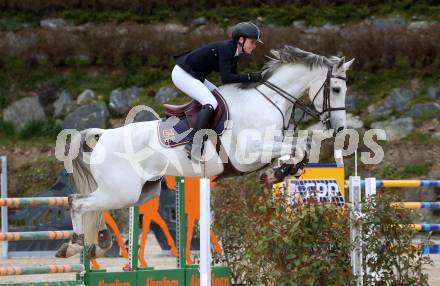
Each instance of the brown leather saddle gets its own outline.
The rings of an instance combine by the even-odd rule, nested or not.
[[[176,105],[164,104],[166,118],[161,120],[159,123],[158,128],[159,139],[163,146],[174,147],[180,145],[185,144],[191,140],[191,135],[187,134],[189,129],[194,127],[197,115],[202,106],[201,104],[194,100],[182,105]],[[211,91],[217,100],[218,104],[215,113],[214,118],[211,123],[211,127],[219,136],[224,133],[225,125],[225,121],[229,119],[229,113],[227,105],[221,94],[217,90]],[[170,120],[174,116],[174,120]]]

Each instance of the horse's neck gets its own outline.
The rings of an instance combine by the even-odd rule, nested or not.
[[[292,95],[297,99],[304,95],[305,91],[317,82],[324,76],[326,71],[320,68],[311,69],[303,65],[286,65],[279,68],[269,79],[269,81]],[[293,103],[272,90],[265,86],[261,87],[270,99],[277,104],[286,116],[286,121],[289,117],[290,119]]]
[[[325,75],[325,70],[321,68],[317,68],[311,69],[303,65],[286,65],[281,67],[275,72],[273,76],[269,78],[269,81],[276,85],[285,90],[296,97],[301,96],[305,90],[309,88],[311,84],[315,82]],[[272,91],[271,96],[282,99],[282,97]]]
[[[256,124],[261,126],[274,124],[280,127],[288,123],[292,113],[293,103],[270,88],[262,84],[255,89],[247,89],[243,90],[238,87],[240,85],[227,85],[220,88],[221,93],[223,94],[231,112],[232,119],[237,118],[236,116],[247,116],[247,120],[248,124],[252,125]],[[278,68],[275,72],[269,79],[270,82],[291,94],[298,99],[310,85],[325,74],[319,69],[311,69],[302,65],[285,65]],[[269,98],[283,114],[285,122],[283,123],[279,114],[272,110],[273,106],[271,102],[264,98],[262,94]],[[258,114],[252,122],[249,123],[247,109],[251,112],[258,112]],[[266,110],[270,111],[268,114]]]

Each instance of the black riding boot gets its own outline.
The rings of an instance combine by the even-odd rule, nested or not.
[[[194,135],[195,135],[197,131],[204,129],[209,129],[211,121],[215,113],[215,111],[212,105],[210,104],[205,104],[207,105],[203,105],[197,116],[195,125],[192,131],[192,137],[190,141],[185,145],[185,149],[188,155],[188,158],[191,159],[191,153],[193,142]],[[204,137],[204,139],[201,148],[202,148],[204,143],[205,139]],[[200,150],[202,154],[202,149],[201,150]]]

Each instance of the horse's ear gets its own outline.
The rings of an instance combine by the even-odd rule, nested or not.
[[[354,62],[355,58],[354,58],[348,62],[344,63],[344,64],[343,66],[345,71],[349,69],[353,62]]]
[[[337,65],[337,69],[340,69],[345,62],[345,57],[341,57]]]

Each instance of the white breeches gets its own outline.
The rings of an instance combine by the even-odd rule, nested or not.
[[[172,73],[172,80],[176,87],[178,88],[183,92],[203,105],[207,104],[211,104],[215,110],[218,104],[217,101],[211,91],[217,88],[216,86],[209,81],[205,79],[203,83],[199,80],[195,78],[190,74],[177,65],[174,66]]]

